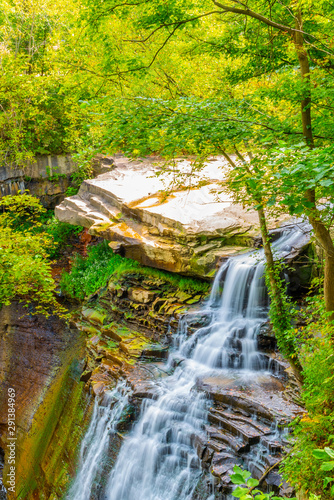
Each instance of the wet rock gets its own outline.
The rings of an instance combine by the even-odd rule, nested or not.
[[[117,424],[117,430],[120,432],[125,432],[130,430],[133,423],[137,415],[137,411],[134,405],[130,404],[127,404],[122,413]]]
[[[206,428],[209,438],[209,446],[213,446],[216,451],[221,451],[227,447],[233,450],[238,453],[249,451],[249,443],[245,442],[228,432],[228,430],[223,430],[218,427],[209,426]],[[219,447],[218,447],[216,443],[219,443]],[[210,421],[210,415],[209,418]],[[214,445],[211,444],[214,443]]]
[[[144,382],[142,383],[137,383],[134,387],[133,393],[131,398],[144,399],[154,399],[154,400],[158,399],[159,395],[157,388],[153,383],[149,382]]]
[[[128,295],[129,299],[143,304],[147,304],[154,301],[156,294],[155,292],[149,290],[137,288],[130,288],[128,291]]]
[[[275,440],[275,441],[265,437],[262,437],[261,440],[261,444],[265,446],[271,454],[276,454],[281,452],[282,450],[282,442]]]
[[[208,466],[211,465],[212,458],[215,451],[218,451],[213,448],[214,447],[207,446],[204,450],[202,457],[202,461],[204,464],[204,466]]]
[[[282,423],[291,421],[295,416],[303,414],[304,410],[299,406],[290,401],[285,401],[283,390],[284,386],[280,381],[272,377],[265,376],[263,379],[259,378],[257,382],[248,383],[246,387],[238,387],[238,384],[224,379],[222,385],[217,385],[219,381],[215,379],[209,379],[198,381],[197,387],[205,392],[217,403],[227,405],[234,408],[238,408],[252,415],[256,415],[264,421],[271,422],[277,421]],[[230,383],[230,388],[227,387]]]
[[[211,471],[214,476],[220,477],[229,474],[233,473],[233,468],[235,464],[235,457],[228,453],[222,452],[218,453],[214,453],[211,466]]]
[[[151,345],[144,349],[143,350],[141,354],[141,358],[146,359],[150,359],[148,360],[155,361],[166,360],[168,357],[168,351],[169,351],[168,347],[164,347],[159,345]]]
[[[99,325],[103,325],[107,315],[105,311],[101,311],[89,308],[83,308],[82,311],[82,316],[88,321]]]
[[[80,378],[80,381],[87,382],[90,378],[92,374],[92,370],[85,370],[82,374]]]
[[[193,442],[194,447],[200,460],[204,459],[203,458],[204,453],[206,449],[206,444],[205,439],[200,436],[196,435],[192,435],[191,438]]]
[[[264,324],[261,328],[257,336],[257,340],[258,348],[261,351],[267,351],[271,352],[276,350],[277,346],[277,341],[275,337],[268,324]]]
[[[106,389],[106,385],[102,382],[96,381],[98,382],[93,382],[92,385],[93,394],[96,396],[98,396],[103,393]]]
[[[258,443],[262,434],[262,432],[251,425],[240,421],[232,420],[228,420],[216,414],[209,413],[209,422],[216,425],[220,428],[225,429],[231,434],[242,439],[244,443],[251,445]]]

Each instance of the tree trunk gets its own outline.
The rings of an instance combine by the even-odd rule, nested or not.
[[[266,270],[270,285],[271,293],[271,299],[276,303],[276,312],[283,318],[285,318],[287,313],[283,303],[282,296],[277,279],[277,275],[275,271],[275,264],[270,241],[269,233],[267,227],[265,215],[263,208],[257,210],[260,224],[264,250],[266,261]],[[302,368],[299,362],[293,343],[288,341],[284,338],[284,333],[282,326],[280,331],[275,332],[281,352],[287,357],[298,383],[301,384],[303,380],[302,373]]]
[[[309,190],[307,194],[307,200],[314,204],[314,207],[309,215],[309,220],[314,230],[315,236],[324,252],[325,256],[324,281],[324,296],[326,311],[332,313],[329,318],[334,321],[334,245],[329,231],[321,220],[321,216],[315,205],[315,197],[313,190]]]
[[[324,251],[325,255],[324,282],[324,295],[326,310],[328,312],[333,312],[329,319],[334,320],[334,246],[328,229],[321,220],[321,217],[315,202],[315,189],[311,189],[306,192],[307,201],[312,202],[314,207],[310,209],[309,220],[313,228],[315,236]],[[311,106],[311,91],[310,70],[308,56],[307,52],[304,46],[304,41],[302,31],[303,27],[301,11],[299,10],[296,17],[296,28],[300,31],[294,34],[294,42],[299,62],[302,81],[306,84],[306,91],[301,102],[301,110],[303,134],[307,145],[312,149],[314,146],[314,142],[312,129]]]
[[[312,149],[314,146],[314,142],[312,129],[311,108],[311,92],[310,69],[307,51],[304,46],[304,38],[302,33],[303,27],[301,11],[299,10],[296,16],[296,29],[301,31],[295,33],[294,40],[296,50],[299,62],[302,81],[305,85],[306,89],[303,93],[303,98],[301,102],[301,110],[303,134],[306,142]]]
[[[281,314],[285,314],[284,308],[283,304],[280,290],[276,279],[275,272],[275,266],[269,235],[266,222],[265,214],[263,208],[258,209],[258,215],[260,224],[261,232],[263,243],[264,252],[266,260],[266,269],[271,289],[272,297],[276,304],[278,310]]]

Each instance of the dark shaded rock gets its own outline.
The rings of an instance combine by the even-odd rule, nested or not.
[[[90,378],[92,374],[92,370],[87,370],[83,372],[80,378],[80,381],[87,382]]]
[[[211,466],[212,475],[220,477],[229,474],[233,473],[233,468],[235,464],[235,458],[231,454],[223,452],[224,453],[214,453]]]
[[[277,341],[274,334],[273,333],[270,328],[269,324],[266,324],[261,327],[259,332],[257,336],[257,340],[258,348],[261,351],[267,351],[272,352],[276,350],[277,346]]]
[[[127,404],[123,411],[117,424],[117,430],[121,432],[129,431],[131,429],[133,422],[134,422],[137,415],[137,410],[134,405],[130,404]]]
[[[169,351],[168,347],[164,347],[157,345],[152,345],[142,351],[141,357],[144,359],[148,359],[154,361],[166,360],[168,357],[168,351]]]

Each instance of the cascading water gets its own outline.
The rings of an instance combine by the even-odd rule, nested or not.
[[[103,498],[107,500],[191,500],[201,472],[201,464],[196,451],[198,440],[204,437],[209,402],[203,393],[196,391],[197,380],[207,377],[227,377],[249,381],[261,371],[265,372],[269,366],[268,358],[257,351],[256,337],[261,325],[266,318],[268,306],[263,275],[264,269],[263,251],[259,250],[230,259],[222,266],[215,279],[209,301],[203,308],[202,315],[210,319],[208,325],[199,329],[191,336],[187,337],[187,317],[182,318],[176,338],[177,350],[169,356],[168,367],[176,366],[173,375],[157,381],[158,397],[154,400],[144,400],[139,420],[121,448],[117,461],[111,473]],[[272,246],[280,258],[286,256],[304,232],[304,228],[286,231]],[[68,497],[72,500],[89,500],[90,496],[81,488],[79,493],[74,493],[73,487]],[[220,289],[223,280],[224,288],[222,295]]]
[[[90,499],[95,487],[101,479],[101,473],[103,469],[103,463],[104,459],[107,454],[110,437],[115,432],[115,428],[128,402],[129,390],[124,381],[120,381],[114,390],[104,393],[102,401],[96,398],[91,422],[81,445],[80,456],[79,471],[72,485],[66,498],[69,500],[79,500]]]

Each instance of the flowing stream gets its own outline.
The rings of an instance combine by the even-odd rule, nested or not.
[[[191,336],[187,336],[187,315],[180,321],[179,330],[175,338],[175,348],[168,361],[168,368],[175,367],[173,375],[157,380],[158,399],[143,400],[140,418],[122,445],[118,458],[109,478],[102,499],[110,500],[190,500],[202,471],[201,464],[196,451],[196,440],[204,436],[209,402],[203,393],[196,390],[197,380],[207,377],[226,377],[250,381],[261,373],[267,373],[270,368],[269,358],[258,352],[256,339],[258,331],[267,317],[268,301],[263,277],[264,267],[263,249],[229,259],[220,269],[215,278],[209,300],[202,308],[201,315],[209,318],[208,325],[200,328]],[[92,422],[82,446],[82,458],[78,475],[68,495],[68,500],[89,500],[91,496],[91,487],[102,457],[106,450],[106,435],[115,424],[127,397],[123,387],[112,392],[110,397],[116,399],[115,391],[121,396],[119,402],[109,409],[109,401],[103,401],[103,407],[96,405]],[[285,257],[302,236],[303,228],[294,227],[293,231],[284,231],[273,246],[277,256]]]

